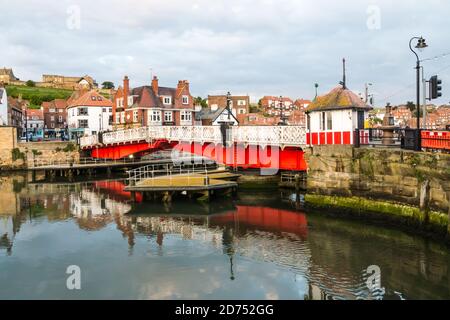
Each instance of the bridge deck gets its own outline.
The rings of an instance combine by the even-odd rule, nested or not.
[[[128,186],[123,190],[130,191],[200,191],[198,192],[205,191],[237,187],[237,182],[222,180],[226,175],[222,172],[222,179],[217,179],[209,178],[209,182],[205,183],[206,176],[201,174],[181,175],[168,176],[146,179],[138,183],[134,186]]]

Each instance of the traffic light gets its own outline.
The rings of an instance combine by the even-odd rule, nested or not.
[[[442,96],[442,85],[441,87],[442,81],[439,79],[438,79],[437,75],[431,77],[429,82],[430,84],[430,100],[435,99],[436,99]]]

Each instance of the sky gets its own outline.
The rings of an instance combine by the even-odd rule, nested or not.
[[[191,94],[205,97],[209,94],[248,94],[254,102],[265,95],[312,99],[315,95],[314,83],[319,83],[319,95],[327,93],[342,80],[342,57],[347,60],[347,87],[356,92],[363,92],[365,83],[371,83],[370,93],[374,94],[376,106],[384,106],[387,102],[397,104],[415,100],[415,57],[408,47],[411,36],[423,36],[430,46],[419,53],[420,59],[441,57],[423,62],[426,79],[437,73],[443,81],[443,97],[432,102],[442,104],[450,102],[450,53],[450,46],[449,25],[450,1],[442,0],[344,0],[340,1],[324,0],[129,0],[125,1],[49,0],[0,0],[0,67],[12,67],[16,76],[23,80],[41,81],[42,74],[57,74],[69,76],[91,75],[99,83],[111,81],[120,86],[124,75],[129,75],[131,87],[150,84],[152,75],[157,75],[161,86],[175,87],[178,80],[186,79],[190,81]]]

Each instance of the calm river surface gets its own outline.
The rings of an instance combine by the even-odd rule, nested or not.
[[[429,240],[400,231],[355,221],[333,218],[324,214],[297,210],[288,195],[283,195],[277,189],[266,191],[240,191],[237,199],[206,204],[184,201],[167,206],[155,203],[130,203],[130,195],[122,191],[123,183],[116,181],[100,181],[92,183],[58,184],[30,184],[21,176],[0,178],[0,299],[289,299],[450,299],[450,248]],[[67,267],[77,265],[81,272],[81,290],[67,290]],[[378,266],[381,274],[381,288],[374,287],[370,290],[367,283],[373,271],[367,272],[368,266]]]

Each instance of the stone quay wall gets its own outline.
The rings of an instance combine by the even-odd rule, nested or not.
[[[398,214],[402,219],[410,217],[422,224],[431,222],[445,229],[450,233],[450,154],[410,151],[398,149],[343,146],[315,146],[305,150],[305,157],[308,164],[307,189],[310,196],[305,199],[313,206],[340,206],[344,209],[350,209],[353,203],[356,210],[383,211],[388,215]],[[364,206],[359,206],[364,199]]]
[[[77,161],[80,156],[77,146],[71,142],[33,142],[23,143],[17,142],[17,129],[13,127],[0,127],[0,171],[15,170],[25,170],[35,165],[44,164],[49,164],[57,162]]]

